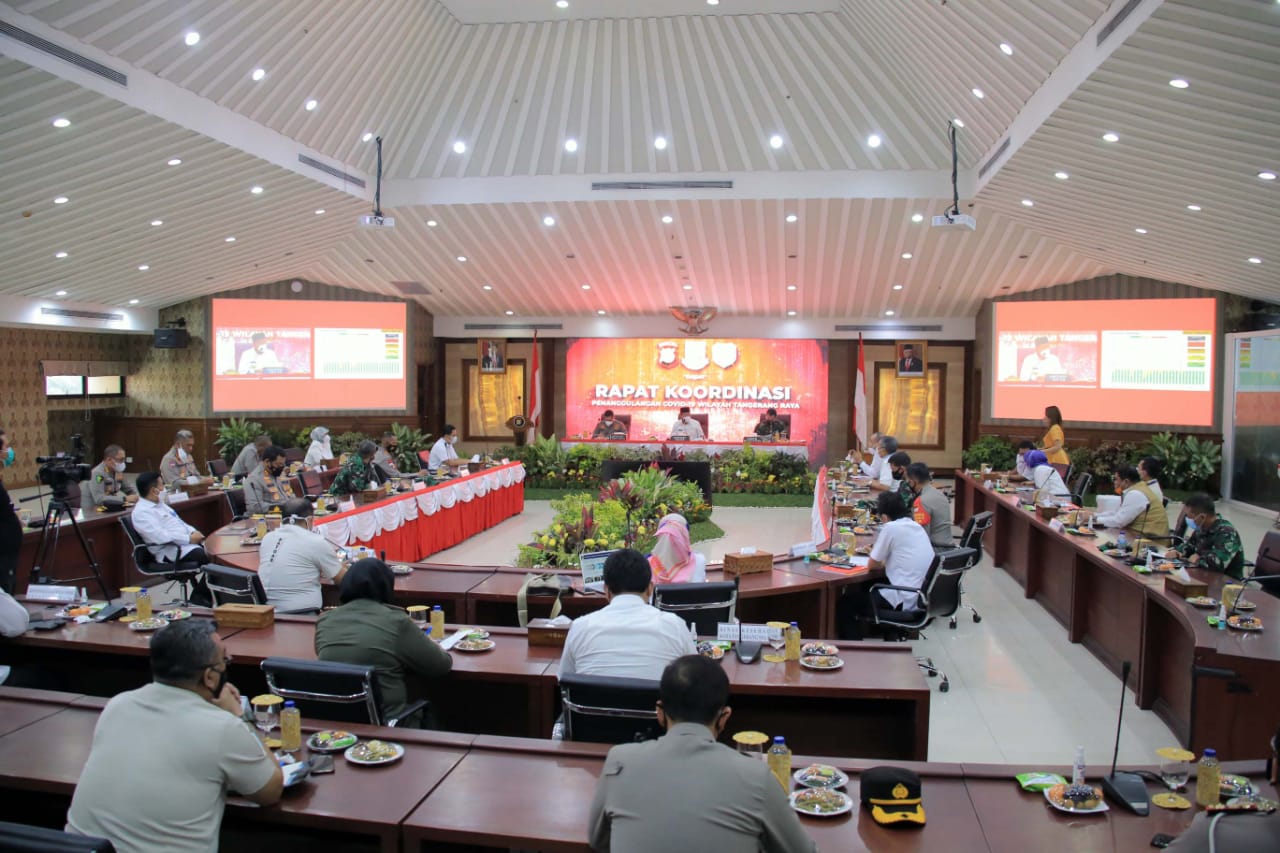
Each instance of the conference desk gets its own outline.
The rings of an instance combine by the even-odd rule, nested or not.
[[[985,489],[980,479],[956,471],[955,516],[959,521],[979,511],[993,511],[993,527],[983,540],[996,565],[1007,572],[1065,628],[1069,642],[1084,644],[1101,662],[1118,675],[1123,661],[1133,662],[1135,695],[1139,708],[1154,710],[1170,727],[1183,745],[1198,753],[1210,746],[1227,760],[1264,757],[1276,728],[1280,696],[1280,599],[1257,590],[1248,593],[1266,630],[1254,633],[1212,628],[1206,622],[1207,611],[1192,607],[1179,596],[1165,590],[1162,574],[1141,575],[1122,561],[1100,554],[1096,542],[1114,540],[1117,531],[1100,531],[1096,539],[1060,533],[1019,504],[1016,496]],[[1228,577],[1192,568],[1188,573],[1209,585],[1209,595],[1219,599]]]
[[[740,451],[746,443],[759,453],[780,453],[808,460],[808,449],[806,441],[745,441],[689,441],[680,439],[664,440],[655,436],[649,439],[627,440],[593,439],[582,438],[561,440],[561,447],[568,449],[580,444],[587,445],[607,445],[623,449],[640,450],[652,453],[660,453],[665,449],[668,453],[685,454],[699,451],[713,457],[729,451]]]
[[[353,841],[381,851],[441,851],[464,845],[469,849],[533,849],[545,851],[586,851],[590,805],[608,746],[346,725],[361,737],[378,737],[402,743],[407,753],[399,763],[377,769],[353,767],[338,759],[333,776],[315,777],[286,792],[278,805],[258,809],[232,796],[223,822],[222,849],[278,851],[272,830],[287,826],[291,842]],[[1040,795],[1020,791],[1012,776],[1032,767],[899,762],[921,774],[926,827],[888,828],[877,825],[863,808],[835,818],[800,817],[804,830],[826,851],[981,851],[1070,850],[1123,853],[1144,849],[1155,832],[1176,835],[1190,823],[1195,812],[1154,809],[1145,819],[1114,807],[1106,814],[1083,817],[1053,812]],[[0,711],[23,715],[23,725],[0,732],[0,819],[61,827],[70,798],[89,753],[93,731],[104,700],[0,687]],[[851,775],[847,793],[858,802],[860,773],[879,761],[795,754],[793,767],[819,761],[836,765]],[[1223,769],[1250,777],[1266,797],[1277,798],[1275,787],[1264,783],[1262,762],[1236,762]],[[139,761],[161,760],[140,747]],[[1087,774],[1094,781],[1106,771],[1094,766]],[[323,727],[304,720],[304,733]],[[1033,768],[1065,772],[1066,766]]]

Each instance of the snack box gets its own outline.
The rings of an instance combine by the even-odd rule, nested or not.
[[[528,645],[534,646],[563,647],[569,630],[569,625],[556,625],[550,619],[542,618],[530,619],[527,626],[528,634]]]
[[[1164,587],[1166,591],[1180,596],[1184,598],[1207,595],[1208,589],[1208,583],[1194,580],[1188,583],[1167,575],[1164,579]]]
[[[746,555],[738,553],[729,553],[725,555],[723,570],[726,577],[755,573],[771,572],[773,568],[773,554],[758,551],[754,554]]]
[[[248,629],[269,627],[274,624],[274,606],[238,603],[229,603],[220,605],[214,609],[214,617],[219,626],[223,628],[244,628]]]

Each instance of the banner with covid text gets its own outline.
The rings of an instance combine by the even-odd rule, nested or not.
[[[565,437],[589,437],[606,409],[629,421],[626,432],[630,440],[666,440],[671,434],[681,407],[688,406],[694,415],[707,415],[707,441],[737,442],[755,434],[755,427],[766,410],[773,407],[787,426],[791,440],[806,441],[810,460],[825,459],[827,443],[828,395],[828,350],[826,341],[698,338],[688,339],[581,339],[567,341]]]

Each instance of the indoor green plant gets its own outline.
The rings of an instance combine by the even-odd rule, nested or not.
[[[228,465],[233,464],[242,449],[265,431],[261,423],[243,418],[232,417],[227,421],[221,423],[218,428],[218,436],[214,443],[219,449],[220,454]]]

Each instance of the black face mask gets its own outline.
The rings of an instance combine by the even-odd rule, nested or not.
[[[398,445],[393,444],[387,446],[386,449],[389,454],[394,454],[398,453]]]
[[[284,470],[284,466],[273,466],[268,469],[271,476],[276,477],[280,476]]]
[[[214,700],[218,699],[228,680],[228,674],[227,669],[224,664],[224,668],[217,673],[219,677],[216,688],[211,688],[211,695]]]

